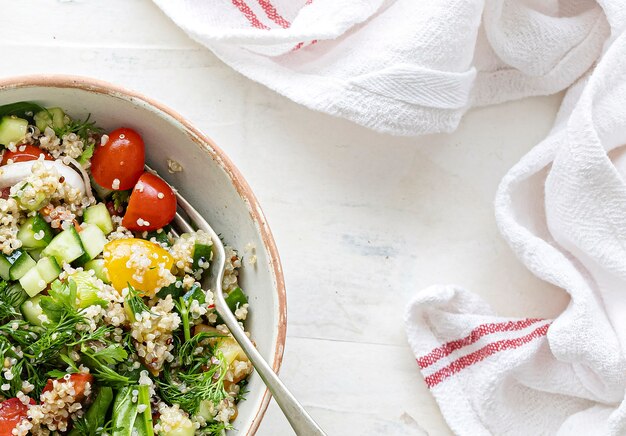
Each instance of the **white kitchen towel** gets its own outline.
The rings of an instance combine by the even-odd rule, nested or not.
[[[411,135],[455,130],[464,112],[472,106],[490,104],[533,95],[546,95],[565,89],[585,73],[599,57],[610,30],[605,12],[594,0],[231,0],[213,1],[191,0],[154,0],[157,5],[192,38],[209,48],[226,63],[248,77],[312,109],[343,117],[373,129],[394,134]],[[614,9],[623,9],[623,2],[614,0]]]
[[[601,2],[608,12],[612,6],[618,14],[608,15],[612,32],[604,54],[595,69],[580,80],[568,91],[554,127],[549,136],[526,155],[503,179],[496,195],[496,217],[501,233],[522,262],[538,277],[566,290],[572,298],[568,307],[554,320],[502,318],[493,313],[484,301],[464,289],[453,286],[436,286],[418,293],[405,315],[408,338],[424,377],[452,430],[459,435],[626,435],[626,174],[626,71],[626,4],[608,1]]]

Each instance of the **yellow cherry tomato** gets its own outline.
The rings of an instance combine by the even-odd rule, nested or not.
[[[152,242],[135,238],[112,240],[105,245],[103,254],[104,262],[109,280],[114,288],[121,292],[129,284],[143,295],[152,296],[161,288],[170,284],[173,278],[171,272],[174,261],[173,257],[162,247]]]

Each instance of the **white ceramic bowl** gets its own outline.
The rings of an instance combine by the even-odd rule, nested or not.
[[[141,95],[104,82],[82,77],[47,75],[0,79],[0,105],[20,101],[34,101],[46,106],[60,106],[72,117],[84,117],[89,113],[99,126],[109,130],[122,126],[130,127],[141,133],[145,142],[147,163],[186,197],[228,244],[243,252],[246,244],[251,243],[256,247],[257,266],[244,263],[241,273],[241,286],[249,297],[251,311],[247,322],[253,338],[264,358],[278,371],[281,363],[286,333],[286,300],[283,276],[277,251],[269,228],[258,203],[248,185],[233,164],[215,144],[175,112]],[[252,374],[246,401],[242,402],[234,426],[239,434],[255,434],[271,397],[257,374]],[[173,174],[168,172],[167,158],[180,162],[184,170]]]

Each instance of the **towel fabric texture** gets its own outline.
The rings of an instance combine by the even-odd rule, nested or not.
[[[556,319],[504,318],[493,312],[485,301],[459,286],[434,286],[418,293],[406,312],[407,336],[422,373],[452,430],[458,435],[626,435],[626,152],[618,148],[626,143],[626,3],[622,0],[240,0],[213,2],[194,0],[154,0],[165,13],[194,38],[239,72],[310,108],[346,118],[379,131],[405,135],[453,131],[468,108],[529,96],[551,94],[569,87],[551,133],[506,174],[498,189],[495,205],[498,228],[520,260],[534,275],[567,291],[572,298],[567,308]]]

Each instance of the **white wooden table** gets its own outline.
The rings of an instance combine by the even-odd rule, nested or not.
[[[562,97],[537,98],[469,112],[456,134],[403,139],[378,134],[340,119],[310,111],[239,75],[191,40],[147,0],[0,0],[0,76],[40,73],[65,73],[91,76],[135,89],[174,108],[214,139],[242,171],[258,197],[272,227],[283,262],[288,290],[288,333],[282,377],[330,435],[363,435],[450,434],[436,405],[426,389],[405,339],[402,320],[407,301],[419,290],[433,283],[456,283],[480,293],[505,315],[554,316],[568,302],[563,292],[534,279],[514,257],[497,232],[491,202],[500,179],[513,164],[547,133]],[[292,434],[277,405],[272,404],[261,427],[260,435]]]

